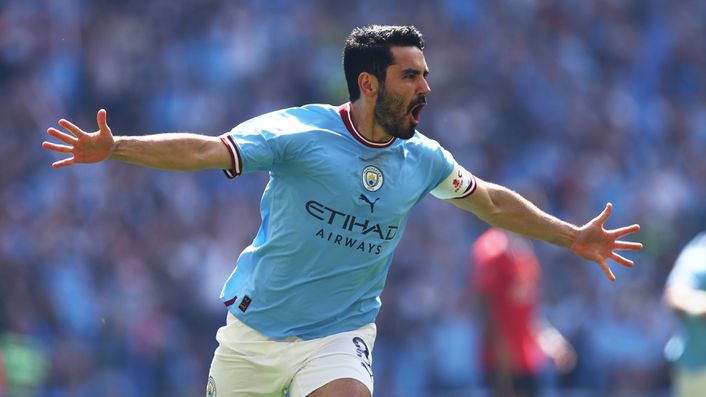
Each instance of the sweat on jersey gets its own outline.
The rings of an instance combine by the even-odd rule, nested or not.
[[[244,122],[220,137],[231,153],[232,167],[225,173],[230,177],[257,171],[269,171],[269,181],[262,196],[260,208],[262,223],[254,240],[239,256],[236,267],[226,282],[220,297],[235,317],[261,333],[278,340],[293,336],[305,339],[313,339],[356,329],[374,321],[381,305],[380,297],[395,248],[399,242],[411,209],[436,188],[436,195],[443,198],[468,196],[475,188],[475,177],[456,164],[451,154],[434,141],[417,132],[410,140],[395,139],[382,143],[371,142],[355,130],[350,114],[350,103],[338,107],[327,105],[311,105],[272,112]]]

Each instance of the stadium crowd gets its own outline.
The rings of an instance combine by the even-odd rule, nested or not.
[[[216,332],[227,314],[217,296],[241,249],[253,238],[259,224],[258,204],[267,175],[247,175],[230,182],[221,172],[176,173],[148,170],[113,162],[53,170],[49,164],[57,158],[39,147],[47,129],[63,116],[94,130],[96,110],[105,106],[113,132],[122,135],[167,131],[187,131],[218,135],[250,117],[279,108],[322,102],[337,104],[347,101],[340,56],[344,38],[356,25],[373,24],[414,24],[425,34],[432,92],[419,129],[444,145],[475,175],[540,197],[549,212],[579,224],[587,221],[609,201],[615,205],[612,225],[640,223],[644,252],[625,255],[636,261],[635,269],[615,269],[617,282],[607,282],[599,268],[549,244],[536,243],[544,275],[542,300],[546,316],[571,341],[579,357],[575,370],[560,377],[547,370],[546,391],[561,389],[561,395],[668,395],[670,368],[662,349],[677,323],[661,301],[665,279],[681,246],[706,225],[706,46],[706,3],[699,1],[636,0],[564,1],[523,0],[358,2],[314,0],[168,1],[5,0],[0,7],[0,253],[0,396],[203,396]],[[469,245],[488,226],[431,196],[414,212],[386,283],[374,357],[376,396],[481,396],[485,387],[478,355],[478,325],[468,275]]]

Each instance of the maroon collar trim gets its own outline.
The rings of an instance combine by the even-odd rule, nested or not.
[[[351,113],[351,104],[352,103],[348,102],[344,104],[339,106],[339,113],[341,117],[343,122],[351,135],[358,141],[364,145],[368,147],[375,148],[382,148],[389,147],[396,139],[395,137],[391,137],[390,141],[382,142],[374,142],[369,140],[359,133],[355,127],[352,120]]]

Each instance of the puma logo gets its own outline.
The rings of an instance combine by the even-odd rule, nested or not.
[[[360,194],[359,199],[365,201],[370,207],[371,213],[373,213],[375,204],[379,199],[380,198],[376,198],[374,202],[373,200],[372,203],[364,194]]]

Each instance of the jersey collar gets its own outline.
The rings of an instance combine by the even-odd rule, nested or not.
[[[389,141],[383,142],[374,142],[369,140],[359,133],[355,127],[352,120],[351,114],[352,112],[351,108],[351,104],[352,103],[348,102],[339,106],[338,110],[343,122],[351,135],[358,141],[364,145],[368,147],[375,148],[382,148],[389,147],[396,139],[396,137],[391,137]]]

